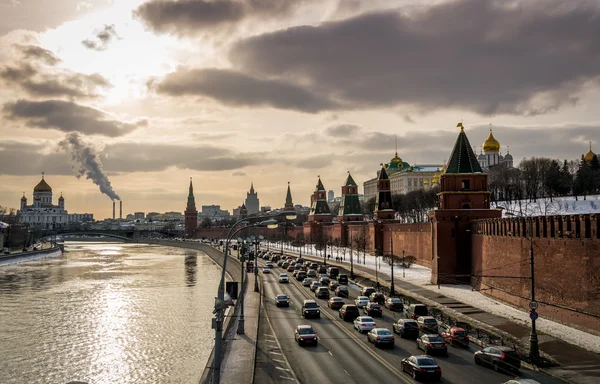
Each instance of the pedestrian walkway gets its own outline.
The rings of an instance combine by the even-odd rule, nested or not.
[[[582,384],[595,384],[600,382],[600,355],[586,350],[582,348],[538,331],[540,350],[551,356],[560,363],[560,366],[542,370],[547,373],[573,383]],[[474,319],[506,332],[519,339],[526,344],[528,343],[530,328],[500,316],[492,314],[464,303],[458,300],[443,295],[433,290],[406,281],[395,277],[394,282],[396,289],[403,289]],[[354,263],[353,268],[355,272],[375,282],[375,271],[372,267]],[[327,265],[334,265],[349,269],[349,262],[338,262],[333,258],[327,260]],[[302,258],[322,262],[324,258],[302,253]],[[382,279],[383,274],[380,270],[378,279],[384,286],[389,286],[389,275],[385,275],[388,279]],[[287,251],[285,253],[297,256],[296,252]]]
[[[252,383],[254,374],[256,346],[258,331],[258,326],[260,306],[260,292],[254,292],[254,285],[255,277],[253,273],[247,273],[247,281],[248,279],[244,302],[244,335],[237,334],[239,318],[236,321],[229,334],[225,336],[226,340],[225,352],[221,366],[221,384]]]

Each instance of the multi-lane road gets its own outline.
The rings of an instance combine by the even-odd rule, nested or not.
[[[417,350],[415,341],[403,339],[396,335],[396,343],[394,349],[384,349],[376,348],[367,341],[367,336],[354,330],[352,322],[346,322],[339,318],[338,311],[328,308],[326,300],[316,299],[314,293],[290,276],[291,280],[289,284],[278,284],[278,275],[284,271],[280,268],[274,268],[270,274],[263,274],[264,292],[263,302],[265,317],[264,324],[259,335],[259,345],[266,345],[263,355],[258,360],[263,362],[256,370],[271,368],[276,374],[256,373],[265,382],[295,381],[302,383],[414,383],[413,379],[407,374],[401,371],[401,360],[411,355],[424,354],[423,350]],[[515,376],[506,373],[496,372],[490,369],[475,365],[473,361],[473,352],[479,348],[473,344],[469,349],[464,349],[448,346],[448,357],[433,357],[442,369],[442,382],[455,384],[470,383],[503,383]],[[301,324],[310,324],[316,331],[319,338],[318,346],[299,346],[294,339],[294,328]],[[321,307],[321,319],[303,319],[300,310],[304,299],[315,299]],[[533,379],[544,384],[557,384],[563,382],[546,375],[522,369],[520,377]],[[383,318],[375,318],[378,327],[385,327],[392,331],[392,325],[402,314],[384,309]],[[286,293],[290,298],[290,307],[276,307],[274,298],[281,293]],[[349,285],[350,297],[343,300],[347,303],[352,303],[359,294],[358,286]],[[265,265],[260,260],[259,265]]]

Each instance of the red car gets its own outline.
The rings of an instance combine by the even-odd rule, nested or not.
[[[448,344],[453,345],[457,345],[468,348],[469,344],[469,337],[466,330],[462,328],[454,326],[446,326],[448,325],[440,327],[440,333],[442,337]]]

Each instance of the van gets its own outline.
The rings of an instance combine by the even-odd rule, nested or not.
[[[327,272],[330,278],[335,279],[339,274],[339,269],[336,267],[329,267]]]
[[[428,316],[428,309],[426,305],[422,304],[412,304],[408,306],[407,311],[407,317],[410,318],[417,320],[416,319],[422,316]]]

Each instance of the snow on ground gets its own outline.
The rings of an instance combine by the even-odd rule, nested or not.
[[[488,297],[477,291],[473,291],[470,285],[442,285],[438,291],[437,285],[431,285],[431,269],[415,264],[410,268],[404,270],[405,274],[403,279],[401,267],[394,266],[394,279],[399,280],[405,280],[450,297],[477,308],[523,325],[529,326],[531,322],[528,313]],[[536,322],[538,330],[547,334],[596,353],[600,353],[600,337],[541,317]],[[363,261],[363,254],[358,255],[354,250],[353,263],[371,268],[374,273],[376,260],[379,273],[391,276],[391,267],[380,260],[383,258],[367,254]],[[302,254],[307,254],[318,257],[323,257],[322,253],[316,250],[314,246],[308,246],[302,248]],[[332,256],[332,261],[337,255],[337,248],[333,246],[333,251],[327,250]],[[288,252],[298,253],[299,248],[293,247],[284,249]],[[271,249],[280,249],[280,243],[269,243]],[[344,262],[350,264],[349,248],[347,249]],[[343,254],[340,247],[340,256]]]
[[[563,215],[600,213],[600,195],[590,195],[584,200],[583,196],[578,196],[577,199],[573,196],[553,198],[551,202],[549,198],[539,199],[535,202],[529,202],[525,200],[510,202],[492,202],[492,208],[499,207],[505,208],[504,214],[507,212],[511,212],[516,215],[523,216]]]

